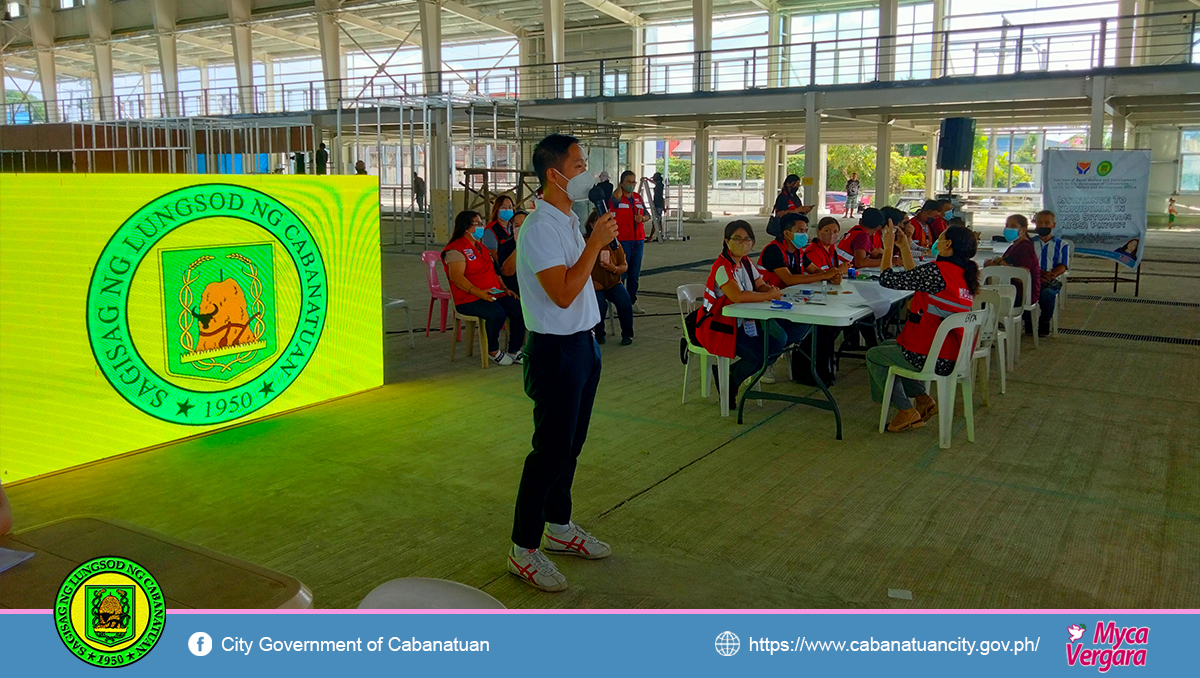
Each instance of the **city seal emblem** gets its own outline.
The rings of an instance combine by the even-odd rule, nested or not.
[[[162,635],[165,623],[165,601],[161,588],[147,570],[131,560],[118,557],[100,557],[89,561],[74,569],[63,582],[55,599],[54,620],[60,638],[69,651],[83,661],[98,667],[117,667],[132,664],[150,652]]]
[[[94,268],[87,296],[87,326],[90,345],[100,372],[121,397],[143,413],[174,424],[202,426],[231,422],[265,407],[296,381],[316,350],[325,325],[329,295],[325,261],[311,232],[296,214],[276,198],[250,187],[210,182],[181,188],[155,198],[126,219],[105,246]]]

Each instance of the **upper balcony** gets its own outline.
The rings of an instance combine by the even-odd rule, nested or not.
[[[227,87],[5,105],[6,122],[127,120],[148,118],[306,113],[356,107],[356,101],[416,97],[437,91],[463,96],[510,99],[541,104],[620,100],[804,89],[831,90],[870,87],[878,83],[945,84],[976,82],[981,78],[1026,78],[1041,74],[1133,73],[1124,69],[1186,70],[1200,64],[1200,9],[1111,18],[951,30],[868,38],[822,40],[798,44],[523,65],[398,75],[385,72],[372,77],[238,88]],[[1190,92],[1200,93],[1200,79]]]

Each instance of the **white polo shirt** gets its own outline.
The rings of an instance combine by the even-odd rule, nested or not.
[[[568,335],[592,329],[600,320],[597,301],[590,280],[566,309],[561,308],[552,301],[537,279],[537,273],[558,266],[569,268],[576,263],[584,251],[585,243],[580,228],[579,218],[573,214],[568,215],[541,199],[535,201],[535,208],[520,228],[516,246],[516,271],[521,293],[521,303],[525,325],[530,331],[541,334]]]

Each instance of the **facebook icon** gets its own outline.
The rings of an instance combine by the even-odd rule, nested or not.
[[[207,633],[201,632],[196,632],[189,638],[188,645],[189,649],[194,656],[205,656],[212,650],[212,639]]]

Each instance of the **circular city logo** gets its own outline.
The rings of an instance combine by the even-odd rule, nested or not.
[[[164,596],[157,582],[145,568],[130,560],[118,557],[100,557],[89,561],[74,569],[63,582],[55,599],[54,620],[59,636],[69,651],[84,662],[99,667],[119,667],[134,663],[150,652],[163,634],[166,616]]]
[[[1097,167],[1097,174],[1102,177],[1108,175],[1112,171],[1113,167],[1112,163],[1109,161],[1101,161]]]
[[[90,345],[101,373],[124,399],[145,414],[176,424],[204,426],[233,421],[265,407],[295,382],[313,355],[325,325],[328,295],[326,264],[310,231],[297,215],[277,199],[253,188],[224,184],[200,184],[165,193],[140,208],[120,226],[104,248],[93,271],[87,297],[87,325]]]
[[[740,640],[738,636],[730,631],[725,631],[716,636],[715,647],[716,651],[722,656],[729,657],[734,655],[740,650]]]

